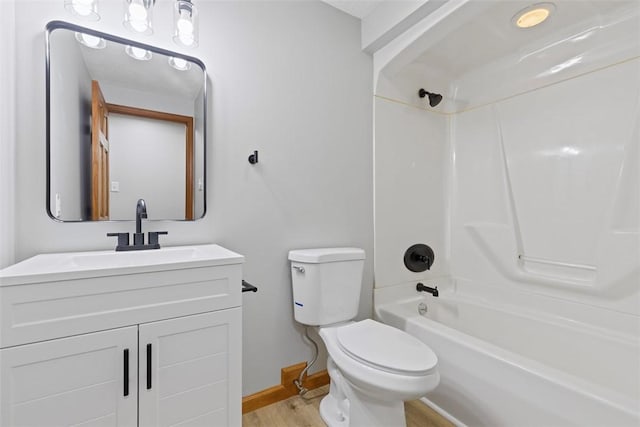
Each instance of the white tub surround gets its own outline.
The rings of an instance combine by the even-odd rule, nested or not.
[[[381,321],[404,330],[428,344],[438,356],[441,379],[440,385],[425,398],[428,403],[459,424],[472,425],[554,425],[573,426],[596,425],[635,426],[640,422],[640,411],[637,404],[640,399],[640,343],[636,334],[629,330],[616,332],[564,317],[556,312],[553,302],[532,295],[532,299],[545,310],[524,309],[513,301],[503,302],[491,291],[483,296],[465,292],[465,285],[455,291],[438,281],[433,281],[441,290],[439,298],[415,295],[415,286],[407,284],[376,291],[376,315]],[[617,321],[625,323],[624,314]]]
[[[204,425],[239,425],[241,420],[241,308],[242,256],[216,245],[171,247],[148,251],[118,253],[111,251],[38,255],[0,271],[0,425],[74,425],[91,422],[119,425],[173,425],[186,421]]]
[[[638,347],[640,316],[640,50],[640,5],[635,1],[558,0],[548,21],[526,30],[512,24],[516,13],[535,2],[455,0],[443,5],[374,54],[375,86],[375,304],[382,320],[385,303],[397,304],[416,297],[415,283],[437,284],[441,298],[424,297],[432,320],[418,316],[416,299],[407,313],[395,315],[396,308],[385,311],[390,322],[425,340],[445,366],[441,373],[442,383],[429,398],[459,420],[472,425],[638,425],[640,358]],[[430,244],[436,253],[432,270],[413,274],[402,265],[403,250],[416,243]],[[441,103],[434,108],[418,95],[419,88],[444,95]]]

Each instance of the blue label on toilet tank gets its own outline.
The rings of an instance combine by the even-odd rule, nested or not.
[[[303,304],[298,302],[294,301],[295,305],[302,307],[303,307]]]

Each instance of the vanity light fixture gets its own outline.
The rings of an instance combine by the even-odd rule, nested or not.
[[[65,0],[64,5],[65,9],[71,13],[82,18],[96,21],[100,19],[100,16],[98,12],[98,0]]]
[[[153,7],[155,3],[155,0],[124,0],[124,16],[123,25],[128,29],[134,32],[149,35],[153,33],[152,15]]]
[[[102,49],[106,47],[106,41],[102,38],[87,34],[78,32],[75,32],[75,39],[80,43],[90,48],[97,49]]]
[[[521,10],[513,16],[512,21],[517,27],[526,29],[536,26],[547,20],[551,14],[555,11],[555,5],[552,3],[538,3]]]
[[[199,43],[199,13],[192,0],[174,0],[173,5],[174,10],[173,17],[173,41],[181,47],[196,48]],[[157,0],[122,0],[124,8],[123,26],[133,32],[148,35],[153,34],[153,9]],[[98,7],[98,0],[64,0],[64,6],[66,10],[75,15],[90,20],[99,20]]]
[[[144,61],[152,59],[152,55],[151,51],[144,49],[127,45],[125,48],[125,52],[131,57],[137,60],[138,60]]]
[[[188,71],[191,67],[191,63],[184,59],[175,57],[169,57],[168,62],[171,66],[177,70],[182,71]]]
[[[198,12],[191,0],[176,0],[174,7],[174,28],[173,39],[176,44],[186,47],[198,47]]]

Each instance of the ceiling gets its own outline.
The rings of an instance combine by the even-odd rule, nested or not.
[[[415,63],[440,69],[451,80],[508,55],[515,54],[523,58],[535,51],[540,51],[551,48],[562,43],[571,36],[583,35],[575,40],[574,44],[581,40],[594,34],[622,16],[636,14],[640,4],[635,0],[558,0],[554,1],[556,9],[548,21],[536,27],[524,30],[515,27],[511,20],[517,12],[537,1],[534,0],[486,1],[483,11],[468,19],[446,29],[441,29],[439,35],[444,37],[416,59]]]
[[[417,96],[417,88],[423,87],[443,95],[445,99],[438,108],[443,112],[456,112],[569,79],[601,68],[640,56],[640,2],[636,0],[553,0],[555,9],[548,20],[537,26],[526,29],[517,28],[513,22],[514,15],[538,0],[472,1],[446,11],[446,18],[423,22],[411,41],[388,54],[389,60],[383,64],[379,73],[385,77],[377,81],[376,94],[421,106],[425,103]]]
[[[389,0],[322,0],[326,3],[357,18],[362,19],[368,15],[381,3]]]

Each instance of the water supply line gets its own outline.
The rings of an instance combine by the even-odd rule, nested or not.
[[[306,326],[304,336],[307,341],[311,342],[314,348],[314,354],[312,359],[300,373],[298,379],[293,381],[294,385],[295,385],[299,392],[299,396],[303,397],[309,390],[303,387],[303,380],[304,376],[314,363],[317,361],[319,352],[318,344],[309,336],[309,326]]]

